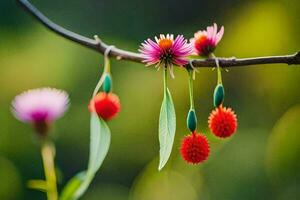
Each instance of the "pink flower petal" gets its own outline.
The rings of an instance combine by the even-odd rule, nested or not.
[[[53,121],[62,116],[68,107],[69,99],[67,93],[61,90],[56,89],[52,88],[43,88],[37,89],[29,90],[20,94],[20,95],[16,96],[12,103],[12,111],[16,118],[24,122],[36,122],[40,120]]]
[[[224,27],[223,25],[218,33],[217,32],[216,39],[216,44],[218,44],[222,38],[224,33]]]
[[[175,39],[173,42],[173,36],[174,37],[172,34],[160,35],[160,38],[155,37],[156,42],[155,42],[150,39],[141,44],[139,51],[144,59],[143,58],[143,62],[147,63],[147,65],[151,65],[165,60],[160,60],[167,57],[169,58],[168,62],[172,62],[173,64],[180,65],[186,64],[188,62],[186,58],[185,58],[193,53],[193,46],[187,42],[182,35],[178,35]],[[166,50],[167,49],[161,49],[159,45],[158,44],[160,39],[170,39],[173,43],[170,49]]]

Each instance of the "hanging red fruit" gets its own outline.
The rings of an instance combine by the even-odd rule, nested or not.
[[[90,112],[95,112],[99,115],[98,116],[107,121],[108,120],[110,120],[116,116],[120,110],[121,104],[120,106],[120,102],[118,96],[112,93],[99,92],[90,102],[89,107]]]
[[[194,164],[199,164],[203,162],[208,158],[210,151],[210,149],[208,141],[205,135],[201,134],[196,134],[198,133],[194,132],[190,135],[185,136],[183,140],[182,141],[180,151],[182,157],[187,163]]]
[[[233,110],[230,108],[220,106],[211,112],[211,113],[209,117],[208,122],[210,130],[215,136],[223,138],[226,138],[234,134],[237,128],[237,117]]]

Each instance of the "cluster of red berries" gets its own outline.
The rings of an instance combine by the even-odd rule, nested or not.
[[[211,113],[208,119],[208,126],[211,132],[217,137],[221,138],[225,138],[229,137],[234,134],[237,128],[237,117],[234,112],[231,108],[227,108],[222,106],[223,104],[225,93],[222,81],[221,71],[218,60],[216,58],[217,74],[217,84],[214,91],[213,100],[213,104],[215,108]],[[188,127],[192,134],[188,135],[183,138],[180,150],[181,155],[184,160],[188,163],[194,164],[198,164],[206,160],[209,156],[210,148],[208,140],[204,134],[195,134],[196,126],[197,122],[196,117],[194,110],[191,110],[190,110],[188,115],[187,122]],[[223,26],[219,32],[217,32],[217,25],[215,24],[212,26],[207,27],[207,30],[197,32],[191,42],[194,46],[195,51],[199,55],[210,57],[215,57],[213,52],[223,35],[224,31],[224,27]],[[190,76],[189,86],[190,90],[190,101],[194,102],[193,97],[191,73],[191,69],[188,69]],[[194,105],[192,103],[191,108],[193,109]]]
[[[185,136],[181,144],[180,152],[183,158],[187,163],[194,164],[198,164],[204,161],[208,158],[210,152],[210,148],[209,143],[207,137],[203,134],[197,134],[195,131],[190,135]],[[208,126],[211,132],[216,136],[220,138],[225,138],[229,137],[234,134],[237,128],[237,116],[231,108],[226,108],[221,105],[212,111],[209,117],[208,122]]]

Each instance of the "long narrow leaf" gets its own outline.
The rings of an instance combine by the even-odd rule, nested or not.
[[[103,119],[99,118],[96,113],[92,113],[91,120],[91,134],[90,155],[89,167],[90,173],[96,173],[100,167],[103,162],[103,161],[107,154],[109,149],[111,138],[111,134],[109,128]]]
[[[171,153],[175,135],[176,125],[176,118],[174,106],[172,98],[169,90],[167,88],[165,94],[164,92],[164,97],[161,108],[160,112],[159,123],[159,132],[160,152],[160,160],[158,169],[160,170],[164,167],[167,162],[169,158]]]
[[[86,172],[77,175],[73,178],[69,182],[64,189],[60,200],[75,200],[82,196],[92,181],[96,173],[101,166],[107,154],[110,145],[111,135],[110,131],[107,125],[103,120],[98,117],[96,113],[92,113],[90,123],[90,154],[88,168]]]
[[[80,198],[75,196],[76,193],[83,183],[85,181],[86,177],[86,170],[75,175],[67,184],[64,188],[61,195],[60,200],[74,200]]]

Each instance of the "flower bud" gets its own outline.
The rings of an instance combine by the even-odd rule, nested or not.
[[[215,107],[218,107],[223,103],[225,94],[223,85],[222,84],[218,84],[215,89],[214,91],[213,102]]]
[[[187,117],[187,126],[191,132],[194,132],[196,130],[197,124],[197,118],[195,112],[195,110],[194,109],[190,109],[190,110]]]
[[[103,86],[103,91],[107,93],[111,92],[112,87],[112,83],[111,76],[108,74],[106,74],[104,79]]]

